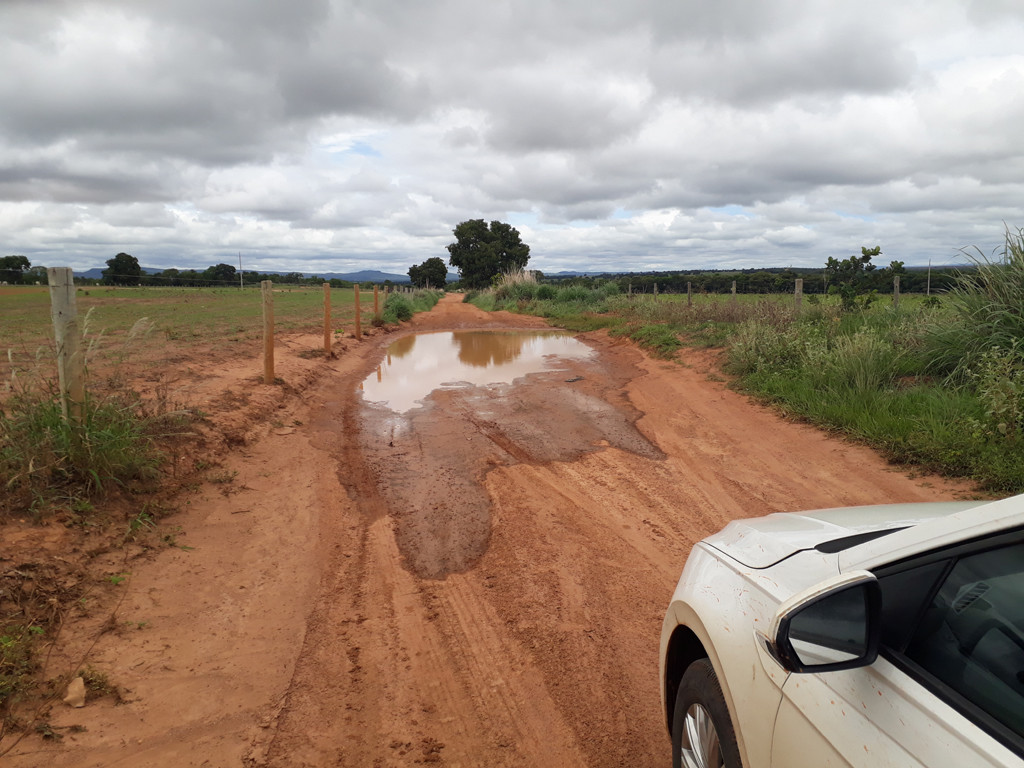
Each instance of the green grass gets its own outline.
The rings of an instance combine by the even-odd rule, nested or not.
[[[149,318],[156,342],[164,345],[169,355],[177,345],[233,343],[258,340],[262,334],[262,296],[259,288],[117,288],[91,286],[78,289],[75,297],[80,319],[88,318],[88,331],[94,338],[94,358],[102,359],[107,351],[118,346],[141,318]],[[28,286],[6,289],[0,295],[0,310],[5,320],[0,326],[0,378],[6,379],[12,365],[30,365],[41,348],[53,348],[53,334],[48,290]],[[323,288],[280,286],[273,293],[275,330],[316,332],[323,328]],[[332,325],[352,325],[354,318],[354,290],[331,289]],[[361,317],[368,324],[373,316],[372,291],[362,290],[361,294]]]
[[[73,512],[84,508],[86,502],[111,490],[154,480],[163,457],[158,447],[159,438],[183,431],[183,423],[192,416],[182,413],[153,413],[153,404],[144,402],[134,393],[124,390],[87,398],[81,423],[75,424],[64,418],[58,394],[51,383],[43,386],[19,388],[0,408],[0,485],[6,490],[0,497],[0,517],[28,514],[37,520],[58,506]]]
[[[444,293],[436,290],[418,290],[411,294],[403,293],[395,293],[390,295],[384,305],[382,313],[382,323],[389,324],[396,324],[410,320],[418,312],[428,311],[435,306]]]
[[[0,720],[5,720],[11,704],[24,691],[30,680],[30,674],[36,666],[32,651],[33,642],[44,631],[40,626],[13,623],[0,626]]]

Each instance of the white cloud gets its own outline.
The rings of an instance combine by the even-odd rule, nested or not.
[[[1024,119],[1024,56],[1018,54],[1024,11],[1011,1],[912,0],[908,2],[816,0],[702,2],[697,0],[510,0],[496,3],[317,0],[254,4],[245,0],[90,0],[79,2],[7,0],[0,13],[0,250],[28,255],[36,263],[93,267],[125,249],[147,266],[206,266],[243,251],[262,266],[286,271],[337,271],[373,267],[396,272],[443,252],[455,223],[468,218],[503,219],[519,225],[540,269],[643,269],[704,266],[815,265],[868,244],[882,244],[884,257],[919,263],[946,258],[973,242],[988,251],[1020,214],[1024,158],[1018,130]]]

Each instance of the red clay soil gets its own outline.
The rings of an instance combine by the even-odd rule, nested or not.
[[[221,404],[211,412],[232,446],[221,460],[231,482],[207,483],[170,523],[181,526],[180,544],[131,563],[113,632],[98,633],[104,615],[71,620],[47,671],[55,676],[82,658],[123,690],[123,704],[104,696],[77,710],[56,702],[47,716],[51,728],[65,735],[59,743],[28,735],[2,760],[11,768],[34,766],[275,766],[663,766],[671,763],[658,692],[658,637],[665,608],[691,545],[735,518],[831,506],[964,498],[969,486],[907,473],[867,449],[786,420],[725,386],[709,353],[685,349],[676,362],[653,361],[631,344],[597,332],[580,336],[597,354],[504,386],[436,391],[427,406],[402,416],[363,403],[357,386],[377,365],[395,334],[366,338],[332,360],[298,355],[319,343],[312,335],[279,342],[278,385],[256,384],[259,358],[221,362],[189,395],[196,402]],[[545,327],[537,318],[480,311],[451,295],[400,331]]]

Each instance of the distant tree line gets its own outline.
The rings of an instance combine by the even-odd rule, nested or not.
[[[222,263],[210,266],[203,270],[181,270],[172,268],[152,273],[145,273],[134,256],[123,252],[106,261],[107,268],[102,271],[102,278],[98,279],[75,275],[76,284],[87,285],[201,287],[252,285],[267,280],[282,284],[307,285],[321,285],[324,281],[336,288],[352,287],[353,282],[336,278],[325,280],[317,276],[307,277],[297,271],[284,274],[253,271],[239,272],[234,266]],[[46,267],[32,265],[25,256],[16,255],[0,257],[0,281],[10,284],[47,285]],[[393,281],[387,280],[382,284],[387,285]]]
[[[292,272],[284,274],[237,270],[233,265],[222,263],[210,266],[203,270],[182,270],[171,268],[148,274],[143,272],[136,258],[128,254],[120,253],[107,262],[108,268],[103,271],[102,284],[114,285],[189,287],[225,287],[251,285],[267,280],[282,284],[309,285],[320,285],[326,281],[317,276],[306,277],[302,273]],[[354,285],[349,281],[333,278],[327,281],[333,287],[350,287]]]
[[[653,293],[656,287],[658,293],[686,293],[688,282],[693,293],[720,294],[731,293],[733,280],[738,293],[752,294],[793,293],[796,278],[803,279],[803,292],[809,294],[829,293],[831,276],[825,269],[783,268],[762,268],[737,270],[685,270],[622,274],[607,274],[583,277],[543,278],[547,282],[556,282],[567,285],[576,284],[591,286],[614,279],[622,292]],[[928,270],[920,268],[905,269],[900,275],[900,293],[925,293],[928,287]],[[958,272],[969,271],[972,267],[944,268],[932,269],[930,287],[932,293],[945,291],[955,284],[955,276]],[[892,293],[894,275],[886,268],[875,272],[858,287],[862,290],[875,290],[879,293]]]
[[[899,262],[892,262],[889,267],[876,268],[869,259],[881,251],[874,247],[844,260],[829,258],[825,268],[756,268],[737,270],[679,270],[636,273],[608,273],[594,276],[546,277],[538,271],[537,278],[549,282],[590,286],[611,280],[617,283],[622,292],[649,293],[685,293],[689,282],[694,293],[729,294],[734,280],[738,292],[754,294],[793,292],[795,278],[803,278],[803,292],[812,294],[849,291],[843,285],[853,286],[858,294],[870,291],[892,293],[893,275],[900,275],[902,293],[925,293],[929,278],[927,268],[906,268]],[[144,273],[135,257],[120,252],[109,261],[101,279],[75,277],[78,284],[96,284],[140,286],[211,287],[256,284],[264,280],[293,285],[321,285],[325,280],[316,276],[307,277],[297,272],[281,274],[245,270],[241,273],[232,265],[221,263],[199,270],[166,269],[152,274]],[[32,265],[24,255],[0,256],[0,282],[11,284],[47,284],[46,267]],[[447,272],[442,259],[435,257],[409,270],[415,284],[441,287]],[[930,287],[934,294],[954,286],[958,272],[970,271],[973,267],[942,267],[931,270]],[[487,277],[475,280],[484,285],[493,275],[490,271],[525,263],[529,253],[524,246],[514,260],[496,258],[489,252]],[[351,281],[332,278],[326,281],[334,288],[352,287]],[[469,240],[486,230],[474,221]],[[518,232],[498,228],[500,232],[517,240]]]

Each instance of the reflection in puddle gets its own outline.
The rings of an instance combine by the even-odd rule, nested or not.
[[[433,391],[442,387],[473,386],[508,383],[527,374],[556,368],[551,358],[583,359],[591,356],[592,350],[572,337],[559,332],[513,332],[467,331],[463,332],[445,332],[410,335],[397,340],[388,347],[385,361],[362,384],[365,401],[385,403],[392,410],[401,413],[414,408]]]

